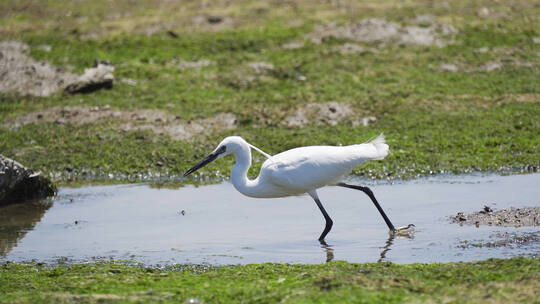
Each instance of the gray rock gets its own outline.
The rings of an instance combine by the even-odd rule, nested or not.
[[[36,173],[17,162],[4,156],[0,155],[0,206],[12,203],[16,203],[31,199],[43,198],[49,196],[54,195],[56,191],[56,187],[46,178],[39,172]]]
[[[113,85],[114,79],[113,73],[115,68],[110,63],[104,62],[96,61],[93,68],[87,68],[83,74],[75,81],[69,84],[65,89],[65,91],[72,94],[81,93],[89,93],[103,88],[107,89],[111,89]]]

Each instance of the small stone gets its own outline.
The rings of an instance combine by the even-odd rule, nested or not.
[[[475,52],[480,53],[486,53],[490,50],[489,49],[488,47],[483,47],[481,48],[477,48],[475,51]]]
[[[295,49],[299,49],[305,46],[303,42],[291,42],[283,45],[282,46],[283,49],[291,50]]]
[[[490,72],[501,69],[502,68],[502,64],[495,62],[488,62],[480,67],[480,69],[486,71],[486,72]]]
[[[442,71],[456,72],[460,69],[454,64],[451,64],[445,63],[439,66],[439,70]]]
[[[368,117],[366,117],[362,118],[362,125],[365,127],[367,127],[371,121],[375,121],[377,120],[376,117],[372,116]]]
[[[252,62],[247,65],[257,73],[260,74],[267,72],[272,71],[275,69],[273,64],[264,62]]]
[[[52,46],[48,45],[41,45],[37,48],[40,50],[47,51],[45,52],[50,52],[52,50]]]
[[[486,7],[482,7],[477,13],[478,16],[484,18],[489,16],[490,14],[490,10]]]
[[[103,61],[96,61],[95,67],[85,69],[84,73],[74,82],[68,85],[65,89],[65,91],[71,94],[84,93],[89,93],[103,88],[107,89],[111,89],[113,85],[114,79],[113,73],[115,69],[110,63]]]
[[[167,34],[171,37],[174,38],[178,38],[179,36],[177,33],[171,30],[167,30]]]
[[[132,79],[126,78],[122,78],[120,81],[123,83],[133,86],[136,86],[137,85],[137,81]]]
[[[223,17],[219,16],[209,16],[207,19],[208,23],[213,24],[221,23],[223,21]]]

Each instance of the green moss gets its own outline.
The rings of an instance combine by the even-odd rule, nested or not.
[[[280,302],[307,303],[319,302],[330,303],[359,302],[364,303],[453,302],[483,303],[488,297],[493,303],[506,302],[509,296],[513,302],[531,303],[535,301],[539,284],[540,260],[536,258],[515,258],[506,260],[493,259],[481,262],[465,263],[400,265],[389,263],[367,264],[354,264],[343,262],[333,262],[321,265],[262,264],[241,266],[215,267],[182,265],[165,268],[141,268],[118,262],[51,266],[39,264],[5,264],[0,266],[0,303],[10,303],[14,301],[21,303],[82,301],[86,303],[111,302],[153,302],[178,303],[190,298],[196,298],[206,303],[276,303]]]
[[[234,131],[221,131],[184,141],[175,141],[167,136],[143,132],[119,132],[118,124],[111,121],[82,126],[47,124],[29,125],[16,129],[0,124],[0,152],[51,175],[59,182],[112,182],[135,181],[150,175],[149,179],[158,182],[179,181],[183,171],[211,150],[225,136],[238,133],[271,154],[302,145],[359,143],[384,130],[393,153],[386,159],[357,168],[353,175],[380,178],[408,178],[440,172],[466,173],[471,171],[516,172],[536,172],[539,165],[540,135],[538,122],[540,94],[539,44],[533,42],[540,34],[535,26],[539,8],[522,3],[509,10],[505,4],[490,4],[490,11],[507,14],[507,18],[478,18],[477,13],[485,4],[481,1],[453,1],[448,7],[386,1],[377,4],[353,3],[348,10],[322,3],[298,3],[295,8],[275,7],[271,2],[218,4],[211,13],[234,19],[239,24],[219,30],[178,25],[172,28],[178,36],[174,37],[163,31],[148,37],[137,29],[161,21],[186,20],[209,14],[194,2],[178,8],[175,2],[161,7],[143,0],[135,7],[127,1],[72,4],[66,5],[51,1],[41,5],[24,1],[20,4],[0,5],[0,10],[11,23],[0,32],[30,44],[32,57],[80,72],[96,59],[113,61],[116,77],[137,80],[136,87],[117,81],[113,89],[82,95],[56,94],[47,98],[25,97],[0,93],[0,121],[11,121],[21,115],[55,106],[110,106],[115,109],[160,109],[186,120],[206,118],[222,112],[232,112],[239,120]],[[332,20],[342,23],[375,16],[404,24],[419,14],[431,14],[438,20],[454,25],[460,31],[446,47],[431,47],[366,44],[367,53],[343,55],[333,49],[347,41],[331,38],[320,44],[311,43],[303,38],[315,25]],[[281,122],[295,107],[306,103],[336,101],[351,105],[357,115],[334,126],[311,124],[302,128],[287,128]],[[213,164],[201,172],[205,176],[222,178],[233,162],[228,159]],[[180,70],[176,66],[177,60],[210,60],[213,64],[197,69]],[[263,75],[255,75],[246,65],[251,62],[269,62],[276,68]],[[377,121],[368,127],[352,127],[352,122],[365,116],[377,116]],[[473,71],[489,62],[503,62],[503,67],[495,72]],[[280,46],[290,41],[305,41],[302,48],[287,51]],[[456,72],[445,72],[438,69],[441,64],[454,64],[462,69]],[[103,31],[92,40],[83,37],[102,24]],[[39,20],[44,15],[56,16],[49,25]],[[38,47],[44,43],[53,47],[50,53]],[[131,17],[108,17],[121,12]],[[245,81],[246,75],[254,76],[253,80]]]

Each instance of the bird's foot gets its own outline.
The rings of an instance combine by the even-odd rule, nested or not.
[[[414,229],[415,225],[413,224],[409,224],[409,225],[398,227],[393,230],[390,231],[391,234],[394,235],[409,237],[412,237],[413,232],[414,234]]]
[[[410,229],[416,226],[413,224],[408,224],[407,226],[403,226],[395,228],[394,231],[398,232]]]

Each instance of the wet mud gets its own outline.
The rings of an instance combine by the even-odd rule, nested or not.
[[[460,212],[450,218],[453,223],[457,223],[461,225],[473,225],[478,226],[483,225],[496,226],[511,227],[534,226],[540,226],[540,206],[517,208],[508,208],[494,211],[490,206],[484,206],[483,210],[467,214]]]

